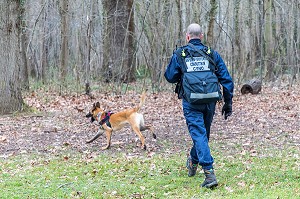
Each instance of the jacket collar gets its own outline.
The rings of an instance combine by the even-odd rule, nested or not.
[[[200,39],[192,39],[188,42],[191,43],[194,45],[203,45]]]

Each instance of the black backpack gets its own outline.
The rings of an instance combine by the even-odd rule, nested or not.
[[[175,51],[178,57],[181,68],[182,74],[181,79],[176,86],[175,92],[178,93],[178,98],[185,98],[189,103],[194,104],[202,104],[214,102],[221,100],[222,96],[218,79],[215,73],[217,69],[216,65],[212,57],[212,50],[206,47],[206,51],[197,49],[193,44],[189,43],[188,45],[193,49],[190,49],[183,47]]]

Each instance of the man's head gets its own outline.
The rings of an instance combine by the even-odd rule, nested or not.
[[[195,23],[193,23],[189,25],[187,29],[186,36],[186,40],[188,41],[192,39],[202,39],[203,37],[203,35],[200,25]]]

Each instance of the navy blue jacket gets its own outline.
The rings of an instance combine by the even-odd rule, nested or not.
[[[219,81],[223,88],[223,96],[225,103],[232,103],[234,84],[226,66],[223,60],[219,54],[215,51],[213,51],[213,57],[216,64],[218,70],[215,73],[218,78]],[[173,55],[168,65],[164,75],[166,79],[169,83],[176,83],[180,80],[182,73],[180,67],[178,58],[175,52]],[[206,47],[202,44],[200,39],[192,39],[188,42],[191,43],[197,48],[201,50],[202,49]],[[191,49],[193,49],[189,46],[186,47]]]

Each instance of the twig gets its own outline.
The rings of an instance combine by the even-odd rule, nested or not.
[[[73,184],[73,182],[69,182],[71,183],[66,183],[59,186],[57,187],[59,188],[63,188],[61,187],[67,186],[71,184]]]

